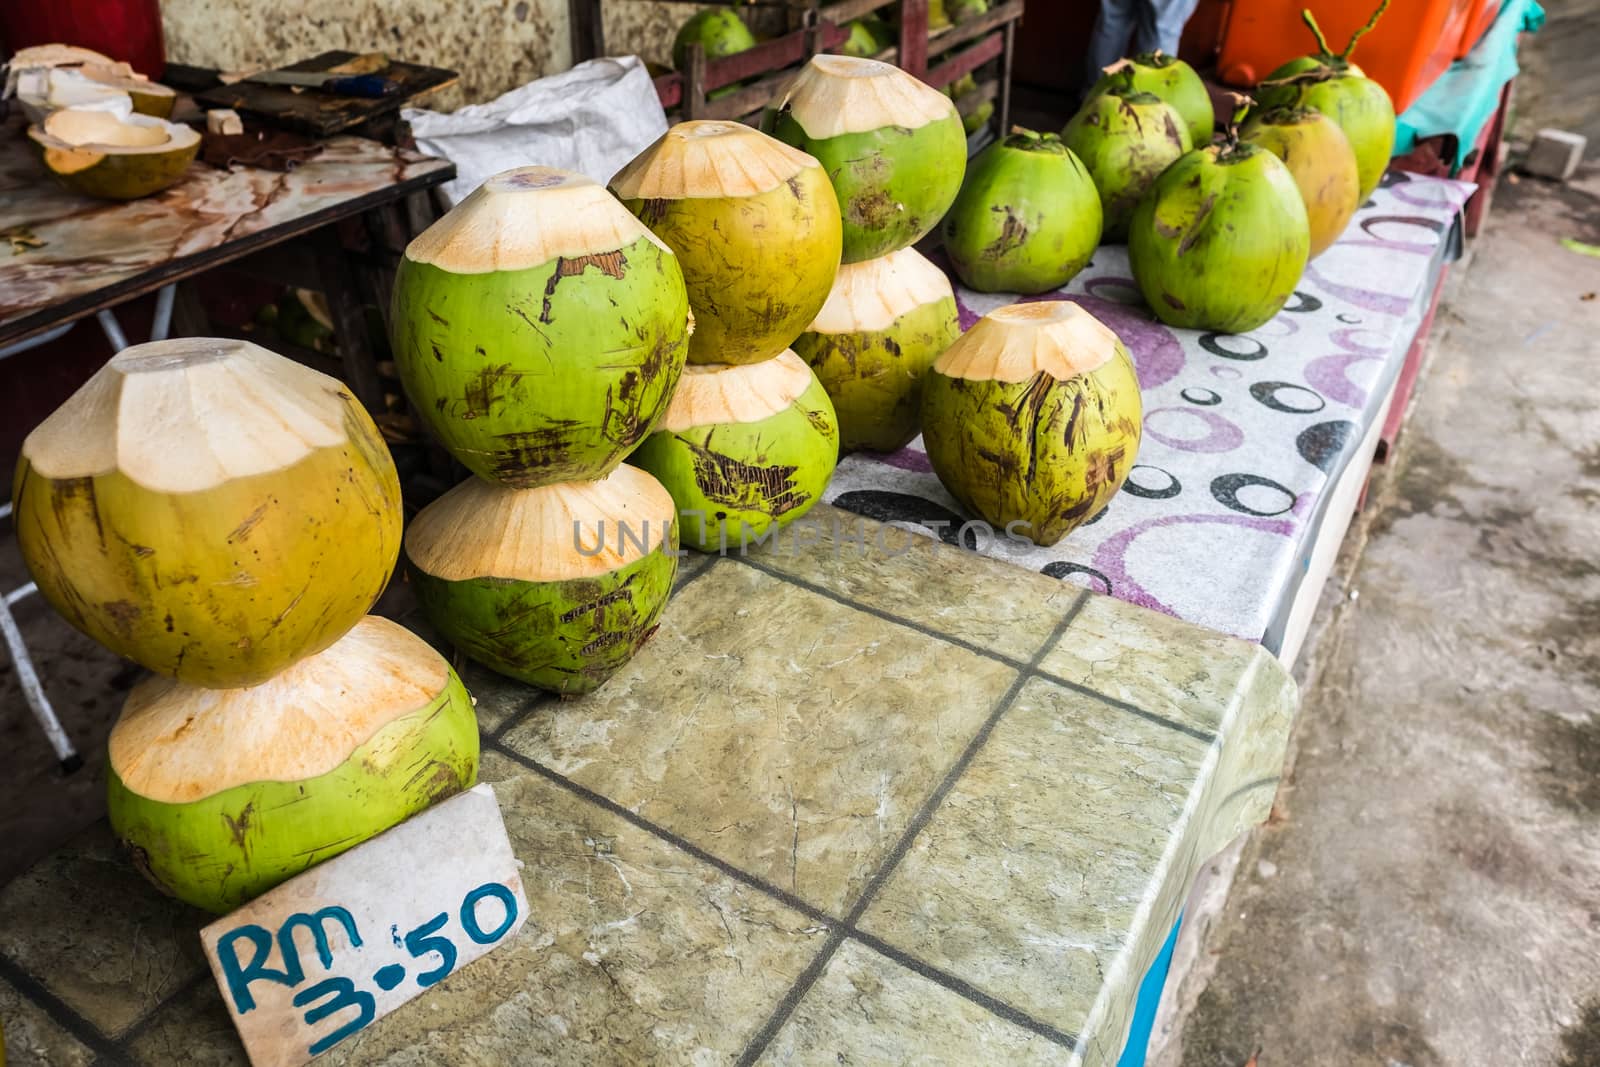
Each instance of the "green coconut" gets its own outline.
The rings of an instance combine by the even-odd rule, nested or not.
[[[182,178],[198,152],[201,137],[192,127],[141,114],[120,114],[114,111],[68,108],[48,113],[41,123],[28,127],[28,137],[40,151],[44,165],[60,183],[77,193],[101,199],[130,200],[147,196],[173,185]]]
[[[678,561],[674,502],[663,487],[644,471],[625,464],[600,480],[517,490],[469,478],[424,509],[411,523],[404,542],[409,575],[425,615],[462,652],[496,672],[562,695],[591,692],[622,667],[654,632],[671,591]]]
[[[17,545],[42,594],[68,622],[118,654],[189,684],[221,688],[259,684],[295,661],[330,646],[364,615],[385,587],[399,552],[402,518],[399,483],[393,461],[372,419],[339,381],[244,341],[185,338],[132,346],[113,358],[25,439],[13,486]]]
[[[1154,95],[1115,84],[1087,101],[1062,130],[1061,139],[1086,168],[1100,194],[1103,219],[1103,240],[1108,243],[1125,241],[1134,209],[1165,169],[1192,147],[1187,125],[1176,110]]]
[[[1009,136],[986,149],[971,166],[961,192],[943,224],[944,244],[958,275],[967,287],[984,292],[1042,293],[1063,286],[1089,262],[1099,244],[1103,213],[1094,181],[1078,157],[1055,136],[1017,128]]]
[[[1047,547],[1099,513],[1118,491],[1133,466],[1141,437],[1142,403],[1134,364],[1115,334],[1078,305],[1061,300],[1008,305],[985,316],[942,355],[927,375],[923,400],[923,438],[928,458],[941,482],[962,506],[997,529]]]
[[[946,0],[945,5],[949,19],[956,25],[963,24],[988,13],[989,7],[987,0]]]
[[[1215,145],[1188,153],[1164,172],[1134,214],[1129,233],[1129,259],[1134,277],[1155,315],[1168,325],[1229,333],[1246,332],[1270,320],[1289,298],[1304,271],[1310,246],[1309,223],[1303,198],[1288,168],[1270,151],[1249,143]]]
[[[678,255],[696,322],[688,357],[691,363],[752,363],[768,359],[785,349],[815,316],[825,300],[840,262],[840,216],[825,174],[815,159],[738,122],[696,121],[677,124],[618,173],[611,182],[614,194]]]
[[[1307,211],[1309,231],[1309,258],[1315,258],[1341,236],[1361,201],[1358,168],[1348,141],[1336,123],[1316,110],[1276,108],[1252,114],[1240,132],[1240,139],[1267,149],[1284,162],[1301,193]]]
[[[674,67],[681,71],[687,69],[689,47],[697,44],[704,50],[708,60],[724,58],[754,47],[757,42],[749,28],[732,9],[724,7],[705,10],[693,15],[682,24],[674,39],[672,57]]]
[[[849,36],[840,47],[840,52],[845,55],[863,58],[870,58],[894,43],[893,30],[881,19],[871,15],[849,21],[844,28],[849,31]]]
[[[865,450],[889,453],[905,446],[919,431],[922,378],[935,359],[960,335],[959,317],[952,288],[946,275],[912,247],[879,258],[842,266],[826,304],[807,332],[794,342],[793,350],[808,363],[827,392],[837,416],[841,451]]]
[[[470,697],[444,658],[408,630],[381,617],[367,616],[331,647],[252,688],[215,690],[154,677],[134,686],[109,737],[108,810],[113,831],[132,851],[141,871],[164,891],[202,909],[223,913],[474,784],[479,752],[478,728]]]
[[[959,192],[966,161],[966,137],[960,115],[949,98],[894,66],[874,60],[834,55],[817,55],[798,74],[767,121],[774,136],[817,157],[835,190],[844,223],[843,261],[849,263],[875,258],[915,243],[934,228]]]
[[[404,389],[418,415],[451,454],[474,474],[520,488],[595,479],[607,474],[647,435],[667,403],[687,355],[689,322],[688,300],[677,256],[593,181],[552,167],[525,167],[496,174],[409,244],[397,274],[390,313],[394,355]]]
[[[1309,9],[1302,14],[1318,45],[1318,53],[1293,59],[1270,73],[1257,89],[1256,98],[1262,108],[1312,109],[1326,116],[1339,126],[1354,153],[1359,179],[1359,202],[1364,202],[1376,190],[1390,162],[1396,134],[1396,117],[1390,96],[1380,84],[1368,77],[1349,59],[1361,37],[1371,30],[1388,5],[1388,0],[1382,0],[1367,23],[1355,31],[1342,53],[1333,54]]]
[[[1204,82],[1187,62],[1158,50],[1121,60],[1109,67],[1091,90],[1090,95],[1097,95],[1116,85],[1128,86],[1138,92],[1146,92],[1156,96],[1174,108],[1184,120],[1193,147],[1202,147],[1210,143],[1215,127],[1214,109]]]
[[[797,519],[819,500],[837,463],[839,440],[837,418],[826,391],[800,356],[788,350],[776,358],[752,365],[700,365],[687,368],[660,427],[629,460],[657,477],[676,503],[681,541],[704,551],[736,550]]]

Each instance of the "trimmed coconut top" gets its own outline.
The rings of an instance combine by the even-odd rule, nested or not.
[[[474,274],[534,268],[555,260],[610,253],[646,238],[670,254],[670,250],[599,184],[580,174],[551,167],[529,166],[500,172],[487,180],[408,245],[406,258],[457,274]]]
[[[805,170],[821,166],[813,157],[739,122],[716,120],[698,120],[679,123],[631,161],[612,179],[611,187],[616,196],[626,200],[742,197],[755,196],[777,187]]]
[[[1117,334],[1080,306],[1067,301],[1044,301],[1013,304],[996,310],[983,317],[936,360],[932,369],[945,376],[974,380],[995,380],[1012,383],[1027,381],[1042,371],[1060,381],[1093,371],[1113,358],[1121,347]]]
[[[811,139],[825,139],[849,133],[863,133],[891,126],[915,129],[959,114],[950,98],[895,66],[877,60],[839,55],[815,55],[791,82],[778,106],[787,109]]]
[[[668,491],[648,472],[624,464],[598,481],[563,483],[531,489],[512,488],[471,477],[422,510],[412,521],[405,534],[405,553],[414,565],[436,578],[453,581],[487,577],[542,582],[598,577],[632,563],[660,546],[676,516],[676,507]]]
[[[807,332],[827,334],[842,334],[885,330],[900,317],[924,305],[954,296],[951,284],[944,272],[910,246],[882,257],[841,265],[827,299]]]
[[[713,364],[688,364],[656,430],[676,432],[715,423],[746,423],[760,421],[787,409],[816,380],[807,363],[791,350],[785,350],[777,356],[757,363],[741,365]]]
[[[316,450],[346,442],[347,395],[338,380],[243,340],[181,338],[132,346],[117,354],[25,439],[22,454],[37,474],[53,479],[93,477],[118,472],[153,492],[203,492],[229,480],[282,470]]]
[[[133,688],[109,737],[110,765],[133,793],[164,803],[189,803],[240,785],[262,781],[300,781],[329,773],[388,724],[429,704],[445,689],[450,675],[445,659],[424,641],[394,621],[367,615],[330,648],[297,662],[261,685],[242,689],[208,689],[161,677],[148,678]]]

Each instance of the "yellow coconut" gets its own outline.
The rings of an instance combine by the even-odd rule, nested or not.
[[[50,113],[42,123],[29,127],[28,136],[41,150],[46,168],[70,189],[85,195],[106,199],[128,200],[150,195],[177,182],[195,158],[202,138],[193,128],[144,115],[119,115],[112,111],[69,108]]]
[[[826,174],[814,158],[737,122],[699,121],[677,124],[612,179],[613,193],[678,255],[696,324],[687,355],[690,363],[749,364],[775,357],[806,329],[826,300],[840,261],[842,235],[839,208]]]
[[[155,671],[196,685],[226,687],[253,685],[332,643],[361,618],[382,591],[398,556],[402,523],[398,477],[386,447],[370,417],[339,381],[247,342],[194,337],[134,346],[117,355],[25,439],[14,482],[17,538],[24,560],[46,598],[69,622],[107,647]]]
[[[474,785],[479,751],[478,729],[470,697],[443,657],[420,638],[392,621],[368,615],[331,647],[251,689],[213,690],[155,677],[134,686],[108,739],[108,809],[114,832],[132,848],[139,868],[162,889],[198,907],[224,912],[324,859],[336,855],[436,802]]]

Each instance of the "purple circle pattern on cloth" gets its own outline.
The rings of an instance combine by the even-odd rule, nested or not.
[[[1339,241],[1311,264],[1281,313],[1255,331],[1238,336],[1174,329],[1160,323],[1140,301],[1121,245],[1099,248],[1091,265],[1061,291],[1035,296],[978,293],[955,287],[963,330],[994,309],[1019,301],[1066,299],[1078,303],[1117,333],[1133,357],[1144,397],[1143,440],[1128,477],[1109,508],[1050,548],[998,536],[962,539],[964,544],[1008,562],[1247,639],[1260,641],[1301,573],[1321,495],[1348,466],[1379,413],[1412,340],[1408,334],[1470,185],[1391,172]],[[963,511],[932,473],[920,440],[890,456],[859,454],[843,458],[825,499],[870,518],[918,526],[954,544]]]

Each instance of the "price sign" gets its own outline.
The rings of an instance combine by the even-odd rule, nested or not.
[[[528,916],[519,870],[492,789],[481,784],[280,885],[200,931],[204,949],[239,1034],[254,1067],[297,1067],[355,1034],[516,934]]]

